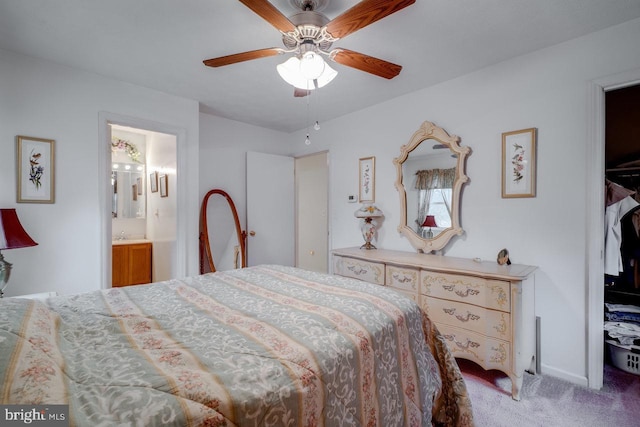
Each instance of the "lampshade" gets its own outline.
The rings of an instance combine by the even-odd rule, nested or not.
[[[437,227],[436,221],[435,220],[435,216],[431,215],[427,215],[422,225],[422,227]]]
[[[305,90],[313,90],[324,86],[333,80],[338,73],[333,69],[323,60],[321,56],[308,51],[302,60],[297,57],[292,57],[283,63],[277,66],[277,70],[281,77],[288,83],[297,88]]]
[[[6,249],[14,249],[28,247],[38,245],[25,231],[19,221],[15,209],[0,209],[0,251]],[[6,261],[0,252],[0,298],[2,298],[10,276],[12,264]]]
[[[317,79],[321,76],[325,69],[326,64],[321,56],[311,51],[305,53],[300,60],[300,64],[299,66],[301,75],[308,80],[313,80]]]
[[[13,249],[34,246],[38,244],[26,233],[19,220],[15,209],[0,209],[0,250],[9,249]]]
[[[383,215],[382,211],[375,206],[373,205],[367,205],[360,208],[354,213],[355,217],[360,218],[371,218],[382,217]]]

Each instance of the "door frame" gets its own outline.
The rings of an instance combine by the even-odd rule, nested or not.
[[[111,130],[110,125],[118,125],[172,135],[176,137],[176,184],[177,206],[187,206],[187,174],[182,172],[187,170],[187,134],[185,129],[158,122],[102,111],[98,115],[99,122],[98,161],[98,194],[101,230],[99,239],[100,243],[100,285],[101,289],[111,288],[112,271],[111,273],[112,257],[111,249],[112,241],[112,223],[110,198],[111,184],[108,174],[111,169]],[[188,255],[187,246],[187,217],[184,209],[178,209],[176,213],[176,261],[175,270],[177,277],[185,277],[187,273],[187,259]]]
[[[603,387],[604,354],[604,317],[603,313],[604,301],[604,235],[603,231],[604,217],[605,139],[605,92],[633,85],[640,84],[640,69],[612,75],[590,81],[587,88],[587,122],[586,189],[586,210],[587,214],[586,247],[587,301],[587,372],[588,386],[597,390]]]

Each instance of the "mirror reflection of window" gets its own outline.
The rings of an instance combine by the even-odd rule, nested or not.
[[[456,175],[456,168],[450,168],[443,169],[436,168],[434,169],[419,170],[414,174],[416,175],[415,188],[418,192],[418,203],[416,215],[417,233],[422,237],[430,238],[447,228],[451,227],[452,197],[452,190]]]
[[[451,227],[451,208],[452,188],[440,188],[442,189],[424,190],[420,190],[419,203],[422,207],[426,203],[427,197],[427,193],[430,192],[428,205],[428,209],[425,216],[430,215],[434,216],[438,228],[446,228]]]

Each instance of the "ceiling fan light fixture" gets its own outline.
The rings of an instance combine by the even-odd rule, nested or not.
[[[292,57],[283,63],[277,65],[277,70],[282,79],[289,84],[295,87],[302,89],[307,89],[307,80],[301,75],[300,70],[300,60],[296,57]]]
[[[324,67],[324,69],[321,75],[316,79],[317,83],[317,87],[321,88],[329,83],[337,76],[338,72],[332,68],[325,62]]]
[[[308,51],[310,52],[305,52],[300,60],[300,66],[299,66],[301,74],[308,80],[314,80],[323,74],[325,67],[325,62],[321,56],[312,51]]]
[[[307,78],[302,69],[302,61],[297,57],[292,57],[283,63],[277,66],[277,70],[282,79],[289,84],[297,88],[305,90],[313,90],[324,86],[333,80],[338,73],[328,65],[324,61],[319,55],[315,55],[315,57],[322,61],[322,69],[317,78]]]

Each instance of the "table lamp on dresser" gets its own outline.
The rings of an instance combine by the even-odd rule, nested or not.
[[[0,209],[0,298],[2,298],[10,276],[12,265],[4,259],[1,251],[7,249],[14,249],[33,246],[38,244],[26,233],[19,220],[15,209]]]
[[[423,230],[428,227],[428,232],[427,230],[426,237],[429,238],[433,238],[433,234],[432,227],[437,227],[437,226],[434,215],[427,215],[421,227],[422,227]]]
[[[358,209],[354,214],[356,218],[363,218],[364,221],[361,227],[361,230],[365,243],[360,249],[377,249],[371,242],[374,237],[376,232],[376,228],[372,221],[374,218],[378,218],[383,216],[382,211],[373,205],[365,205]]]

